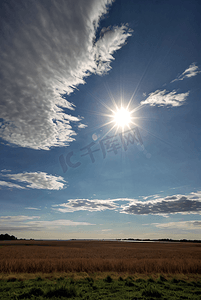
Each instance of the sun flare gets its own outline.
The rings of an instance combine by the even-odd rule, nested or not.
[[[129,111],[122,107],[119,110],[118,108],[116,112],[115,112],[113,117],[114,119],[115,124],[119,127],[124,128],[125,126],[129,126],[130,122],[131,122],[131,118],[130,113]]]

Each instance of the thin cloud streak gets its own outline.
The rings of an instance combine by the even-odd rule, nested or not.
[[[153,223],[150,225],[153,225],[158,228],[163,229],[173,229],[190,230],[201,230],[201,221],[198,221],[195,220],[191,221],[185,221],[177,222],[161,223],[163,224],[157,223]]]
[[[25,207],[25,209],[32,210],[40,210],[42,209],[31,207]]]
[[[4,181],[0,181],[0,189],[2,185],[2,187],[5,187],[10,188],[25,189],[25,187],[21,186],[20,185],[9,182]]]
[[[35,220],[33,219],[38,219],[41,217],[37,216],[3,216],[1,217],[0,218],[0,228],[1,232],[10,231],[36,231],[57,229],[70,226],[89,226],[96,225],[86,222],[75,222],[71,220],[62,219],[50,221],[45,221]]]
[[[64,179],[63,177],[59,176],[50,175],[44,172],[23,172],[25,173],[11,174],[1,174],[1,176],[9,178],[11,180],[20,182],[25,184],[25,186],[21,186],[10,182],[0,181],[0,185],[16,188],[20,188],[23,189],[27,188],[36,189],[59,190],[65,188],[67,183]]]
[[[143,101],[140,102],[141,105],[160,106],[170,106],[177,107],[183,105],[189,95],[190,92],[189,91],[185,93],[177,93],[174,89],[172,92],[166,91],[166,89],[162,90],[156,90],[156,91],[149,94],[148,98]]]
[[[192,63],[181,75],[177,76],[177,78],[170,82],[172,83],[176,81],[183,80],[186,78],[190,78],[195,76],[200,73],[198,66],[197,67],[195,63]]]

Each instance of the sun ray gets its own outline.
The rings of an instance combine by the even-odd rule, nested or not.
[[[107,86],[105,82],[104,84],[110,98],[112,103],[113,103],[113,105],[115,108],[116,110],[118,108],[114,98],[110,90],[108,84]]]
[[[147,129],[146,129],[141,125],[138,124],[137,126],[141,129],[145,131],[150,135],[155,138],[169,146],[173,147],[177,149],[179,148],[180,150],[184,150],[180,147],[176,146],[168,141],[165,141],[167,140],[161,138]]]
[[[124,133],[125,131],[130,130],[134,127],[139,127],[139,128],[158,140],[172,147],[177,148],[175,145],[167,141],[153,133],[139,123],[138,120],[156,120],[159,118],[140,117],[136,113],[146,106],[141,104],[135,107],[131,107],[131,103],[138,88],[136,88],[132,96],[127,104],[125,102],[122,91],[118,101],[115,100],[107,84],[105,84],[110,99],[113,105],[110,105],[101,100],[96,97],[99,103],[103,105],[105,109],[105,112],[99,112],[101,113],[94,112],[94,114],[105,117],[106,119],[111,119],[100,125],[93,127],[93,130],[97,130],[106,127],[106,131],[101,138],[102,139],[106,138],[112,131],[111,139],[115,139],[118,132]],[[141,79],[143,79],[143,75]]]
[[[108,135],[111,131],[116,134],[121,131],[122,133],[126,130],[131,130],[132,125],[133,126],[138,126],[137,121],[137,119],[140,119],[135,113],[143,107],[144,107],[144,105],[140,105],[134,108],[130,106],[130,109],[128,109],[131,104],[132,99],[130,99],[129,103],[125,103],[124,94],[124,90],[121,85],[119,98],[116,100],[112,94],[107,82],[105,82],[104,85],[108,95],[111,102],[111,104],[109,104],[108,100],[107,102],[100,99],[97,95],[93,95],[89,90],[88,94],[95,98],[99,104],[100,103],[104,108],[104,110],[99,112],[93,112],[88,110],[88,112],[98,116],[101,116],[107,118],[106,122],[93,127],[93,132],[94,130],[98,130],[100,129],[108,126],[108,130],[104,136]]]
[[[155,53],[154,51],[143,73],[133,93],[128,103],[127,108],[128,109],[134,97],[137,92],[139,87],[147,72],[152,61],[155,54]],[[156,50],[159,46],[159,43],[161,42],[158,42],[155,48]]]
[[[138,111],[138,110],[142,109],[145,105],[144,104],[140,104],[140,105],[136,107],[132,110],[131,109],[131,114]]]
[[[101,139],[104,139],[115,127],[115,125],[113,125],[103,136]],[[112,138],[114,139],[114,138],[117,133],[117,128],[114,135]]]

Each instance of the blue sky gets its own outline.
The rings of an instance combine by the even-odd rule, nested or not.
[[[196,0],[156,1],[152,0],[52,1],[23,1],[5,0],[0,3],[1,47],[0,145],[0,233],[13,234],[19,238],[52,239],[91,238],[145,238],[200,239],[201,235],[201,154],[201,114],[200,93],[201,73],[200,24],[201,2]],[[115,120],[115,113],[122,108],[127,112],[125,126],[121,128]]]

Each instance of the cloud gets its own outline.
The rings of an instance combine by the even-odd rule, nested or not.
[[[55,208],[53,209],[64,213],[68,212],[72,212],[82,210],[86,210],[92,212],[92,211],[96,211],[113,210],[117,209],[119,207],[113,202],[117,201],[117,199],[111,200],[101,200],[93,199],[95,200],[83,199],[71,199],[66,203],[65,203],[57,205],[53,205],[53,207],[58,207],[60,208]]]
[[[66,186],[66,182],[63,177],[59,176],[48,175],[47,173],[43,172],[23,172],[25,173],[11,174],[1,174],[1,175],[10,179],[11,180],[17,181],[23,183],[25,183],[25,187],[17,185],[9,182],[3,185],[17,188],[24,188],[41,189],[54,190],[58,190],[62,189]]]
[[[19,185],[9,182],[4,181],[0,181],[0,186],[5,187],[12,188],[25,189],[25,187]]]
[[[156,226],[155,227],[163,229],[180,229],[195,230],[201,230],[201,221],[197,221],[193,220],[195,221],[187,221],[177,222],[161,223],[163,224],[155,223],[151,223]]]
[[[201,196],[198,191],[197,193],[192,193],[191,194],[187,196],[183,195],[175,195],[171,197],[158,198],[153,200],[143,201],[135,200],[131,202],[127,205],[122,205],[121,208],[122,209],[121,213],[131,214],[138,215],[150,215],[148,214],[166,216],[169,214],[174,214],[178,213],[183,214],[201,214]],[[196,194],[198,198],[196,199],[194,198]]]
[[[80,124],[79,123],[78,128],[83,129],[81,128],[86,128],[88,126],[84,124]]]
[[[147,99],[143,101],[140,102],[141,105],[145,105],[147,104],[151,106],[179,106],[183,105],[190,92],[189,91],[185,93],[177,93],[174,89],[172,92],[166,91],[166,89],[162,90],[157,90],[154,92],[150,93]]]
[[[37,216],[31,216],[19,215],[17,216],[1,216],[0,219],[1,223],[2,221],[7,222],[7,221],[11,222],[18,222],[30,220],[36,219],[41,217]]]
[[[25,209],[32,210],[40,210],[42,209],[31,207],[25,207]]]
[[[177,78],[172,81],[171,82],[171,83],[177,81],[182,80],[186,78],[194,77],[195,76],[199,73],[200,73],[198,66],[197,67],[195,63],[192,63],[181,75],[177,76]]]
[[[7,1],[3,0],[1,4],[0,20],[1,34],[0,32],[1,44],[0,48],[1,54],[0,60],[1,68],[0,72],[1,80],[0,91],[1,95],[0,106],[0,137],[9,143],[28,148],[48,150],[52,147],[66,146],[75,139],[76,127],[83,128],[80,122],[81,118],[73,115],[76,106],[69,101],[68,96],[81,84],[85,84],[85,78],[92,74],[103,75],[111,69],[110,64],[114,58],[112,54],[123,46],[131,33],[127,25],[104,29],[101,33],[101,37],[96,37],[98,25],[101,17],[107,13],[108,7],[114,1],[110,0],[95,1],[91,0],[63,0],[57,1],[53,0]]]
[[[11,170],[4,169],[2,170],[0,171],[2,172],[11,172]]]
[[[28,216],[21,215],[17,216],[1,216],[0,219],[0,232],[13,231],[31,230],[29,231],[39,230],[37,229],[40,229],[33,226],[33,228],[29,222],[32,220],[40,218],[37,216]]]
[[[201,192],[199,191],[195,193],[191,193],[187,196],[183,195],[175,195],[164,197],[157,195],[152,195],[144,198],[149,198],[149,200],[143,201],[135,199],[127,198],[121,198],[101,200],[97,199],[70,199],[65,203],[52,205],[52,209],[63,213],[83,210],[92,212],[94,211],[98,211],[113,210],[118,211],[121,213],[139,215],[160,215],[168,218],[168,214],[174,214],[178,213],[183,214],[201,214]],[[126,202],[128,204],[121,204]]]
[[[62,219],[50,221],[46,221],[34,220],[41,218],[37,216],[3,216],[1,217],[0,218],[0,230],[1,232],[10,231],[34,231],[47,230],[58,229],[65,226],[83,226],[96,225],[86,222],[75,222],[71,220],[66,220]]]
[[[194,226],[201,226],[201,221],[192,221]]]
[[[95,46],[95,55],[96,59],[97,67],[96,73],[100,75],[101,75],[107,72],[111,69],[110,62],[115,59],[112,55],[115,51],[119,49],[125,44],[127,37],[131,35],[132,30],[128,30],[127,25],[123,25],[120,27],[116,26],[112,28],[111,27],[105,28],[101,31],[101,37],[97,42]],[[127,34],[124,33],[126,32]]]
[[[165,89],[163,90],[156,90],[156,91],[149,94],[148,98],[143,101],[140,102],[141,105],[145,105],[147,104],[151,106],[179,106],[183,105],[186,99],[189,95],[190,91],[189,91],[185,93],[177,93],[176,89],[170,92]],[[199,73],[200,73],[198,66],[195,65],[195,63],[192,63],[184,72],[170,83],[181,80],[195,76]],[[146,93],[143,93],[143,96],[146,97]]]

